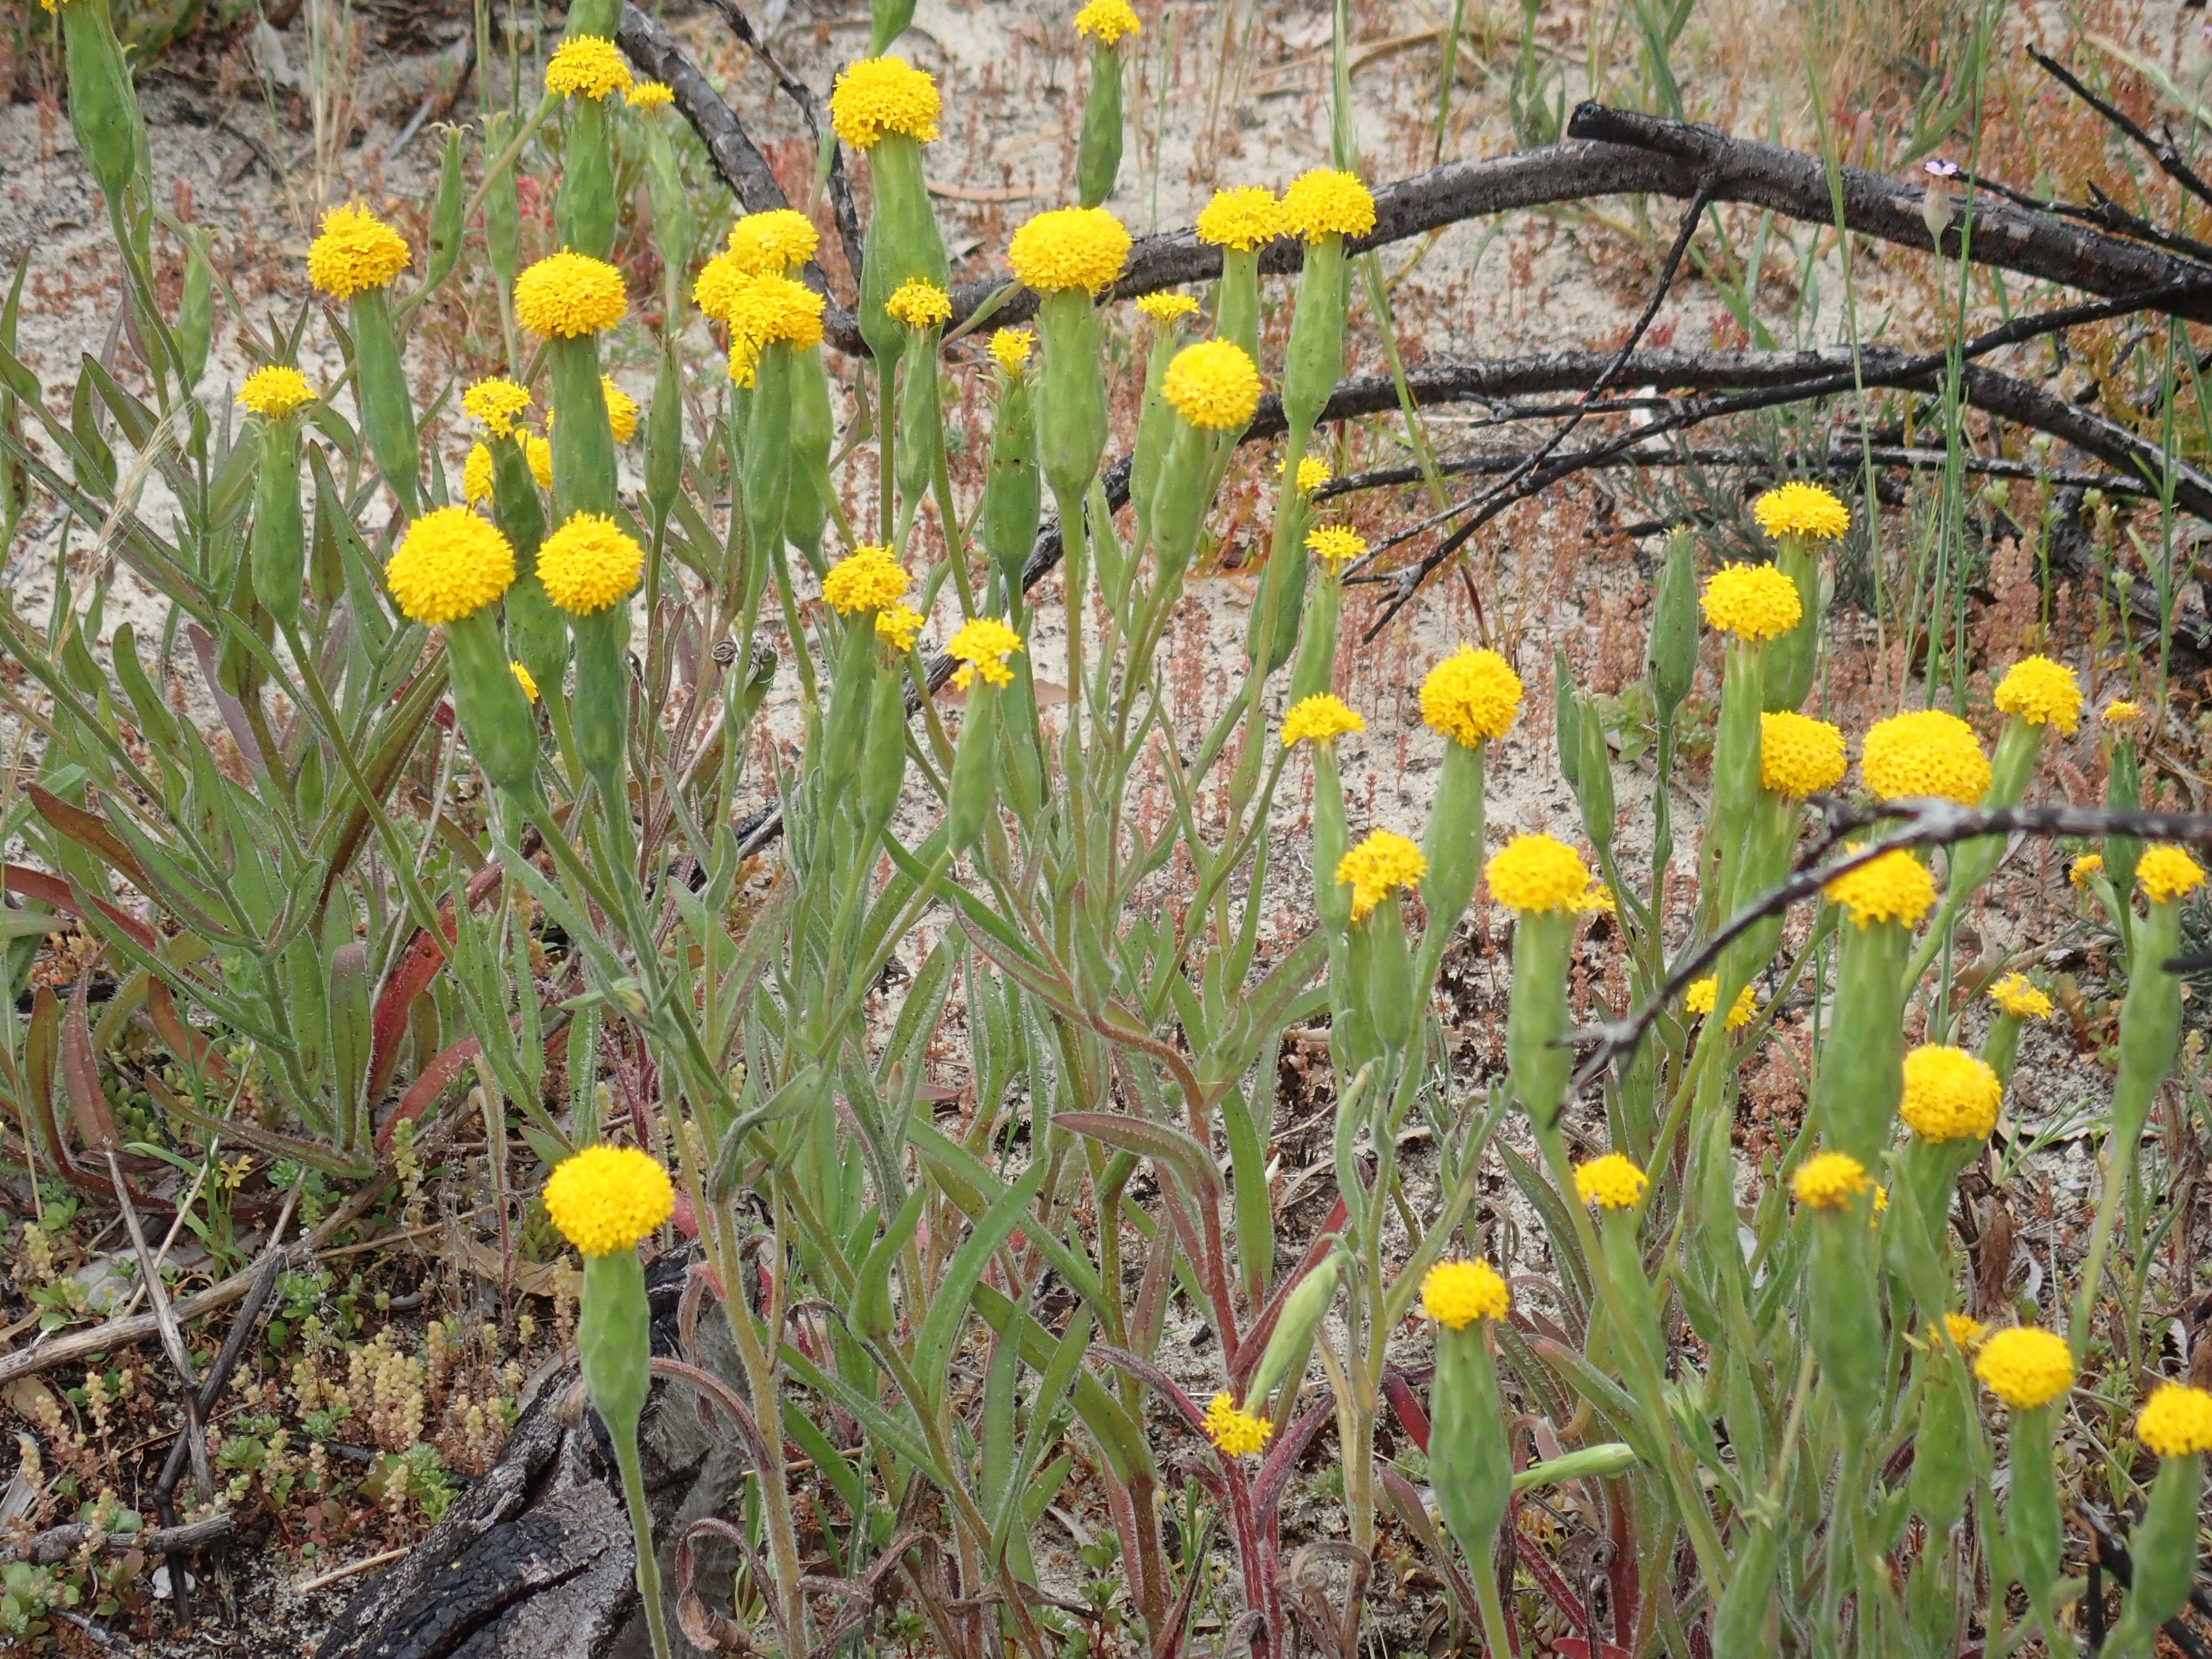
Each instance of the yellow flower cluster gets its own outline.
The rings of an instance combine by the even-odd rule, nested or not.
[[[471,507],[477,506],[490,499],[494,489],[495,467],[489,451],[483,443],[472,444],[465,459],[462,483],[465,501]]]
[[[1111,284],[1121,271],[1131,246],[1130,234],[1115,216],[1101,208],[1075,207],[1045,210],[1032,216],[1016,231],[1008,246],[1008,262],[1018,281],[1040,293],[1075,290],[1096,294]]]
[[[2077,727],[2084,698],[2072,670],[2043,655],[2030,655],[2014,663],[1995,689],[1994,702],[1999,710],[2033,725],[2054,726],[2063,734],[2070,735]]]
[[[894,603],[878,610],[873,626],[877,636],[889,643],[894,650],[902,654],[911,649],[924,623],[921,613],[902,603]]]
[[[813,258],[819,246],[819,235],[809,217],[795,210],[782,208],[745,215],[736,221],[727,235],[726,252],[738,271],[750,276],[784,275]]]
[[[1324,562],[1332,574],[1340,574],[1346,566],[1365,555],[1369,549],[1364,538],[1344,526],[1323,526],[1309,532],[1305,544],[1309,550]]]
[[[1374,228],[1376,213],[1372,195],[1355,173],[1329,169],[1313,169],[1297,177],[1285,192],[1280,204],[1284,229],[1311,243],[1319,241],[1328,235],[1362,236]]]
[[[2001,1330],[1987,1337],[1975,1358],[1973,1370],[1978,1380],[2013,1410],[2032,1409],[2051,1402],[2072,1389],[2075,1373],[2068,1344],[2058,1335],[2039,1328],[2021,1327]]]
[[[861,545],[832,566],[823,579],[823,600],[842,616],[883,608],[900,599],[908,590],[910,580],[888,545]]]
[[[1960,1048],[1924,1043],[1910,1051],[1904,1060],[1900,1118],[1918,1139],[1929,1143],[1987,1137],[1996,1127],[2002,1086],[1992,1068],[1979,1057]]]
[[[1364,719],[1333,695],[1322,694],[1308,696],[1293,704],[1285,713],[1280,725],[1279,738],[1285,749],[1303,741],[1329,742],[1339,735],[1364,732]]]
[[[1287,233],[1282,206],[1272,191],[1263,186],[1240,186],[1218,190],[1198,216],[1195,227],[1196,238],[1203,244],[1250,251]]]
[[[1982,1341],[1986,1333],[1986,1328],[1982,1322],[1963,1313],[1954,1312],[1944,1315],[1943,1326],[1952,1342],[1963,1351],[1970,1351]]]
[[[726,322],[737,295],[760,273],[746,269],[736,255],[726,250],[705,261],[694,280],[692,299],[702,313],[714,320]]]
[[[599,102],[617,90],[627,93],[633,84],[631,73],[624,58],[611,40],[590,35],[577,35],[563,40],[549,59],[543,81],[547,93],[567,97],[581,96]]]
[[[1709,1016],[1713,1011],[1717,997],[1717,981],[1716,976],[1705,976],[1692,981],[1685,990],[1685,1007],[1688,1012],[1701,1017]],[[1741,988],[1731,1006],[1724,1022],[1725,1030],[1735,1030],[1747,1025],[1754,1017],[1756,1007],[1753,988],[1747,985]]]
[[[1988,994],[2004,1014],[2021,1018],[2039,1018],[2050,1017],[2054,1009],[2050,997],[2018,973],[2003,975],[1989,986]]]
[[[673,1211],[674,1189],[665,1170],[642,1150],[601,1144],[586,1147],[556,1167],[542,1195],[550,1218],[568,1242],[586,1256],[601,1256],[633,1247],[662,1224]]]
[[[1726,565],[1708,580],[1701,605],[1708,622],[1717,629],[1753,643],[1773,639],[1794,628],[1802,614],[1802,604],[1794,583],[1772,565]]]
[[[1611,1152],[1576,1167],[1573,1180],[1578,1199],[1585,1205],[1595,1205],[1605,1210],[1625,1210],[1637,1204],[1650,1184],[1645,1173],[1623,1155]]]
[[[1073,24],[1079,36],[1093,40],[1102,46],[1113,46],[1124,38],[1135,36],[1139,31],[1139,19],[1127,0],[1091,0],[1077,14]]]
[[[1002,687],[1012,683],[1014,673],[1006,659],[1012,653],[1024,649],[1022,639],[1011,627],[1000,619],[977,617],[966,623],[945,646],[946,654],[963,664],[953,675],[953,683],[964,691],[978,676],[989,685]]]
[[[1229,1456],[1242,1456],[1255,1454],[1263,1449],[1273,1432],[1272,1425],[1264,1419],[1239,1408],[1226,1392],[1215,1394],[1203,1415],[1206,1436],[1218,1449]]]
[[[1425,857],[1412,842],[1390,831],[1376,830],[1371,833],[1341,856],[1334,873],[1336,884],[1352,886],[1352,913],[1355,919],[1365,919],[1396,887],[1412,887],[1425,877],[1428,869]]]
[[[823,296],[803,283],[781,276],[763,276],[747,279],[732,289],[726,317],[731,340],[729,371],[733,380],[742,386],[752,386],[761,350],[772,344],[785,343],[802,351],[819,345],[823,338]]]
[[[2092,853],[2075,859],[2069,866],[2069,878],[2078,890],[2087,891],[2093,881],[2103,874],[2104,861],[2100,854]]]
[[[535,704],[540,701],[540,690],[535,679],[526,666],[519,660],[511,660],[509,666],[514,678],[530,702]]]
[[[1187,295],[1173,293],[1154,293],[1140,296],[1136,301],[1136,309],[1156,323],[1164,325],[1180,318],[1195,313],[1200,307],[1196,298]]]
[[[526,388],[513,380],[501,378],[488,378],[476,381],[464,390],[461,399],[464,410],[495,437],[510,436],[514,424],[532,404],[532,395]]]
[[[934,284],[911,278],[901,285],[884,302],[884,311],[894,319],[915,330],[944,325],[951,316],[951,301],[946,291]]]
[[[1431,1267],[1423,1279],[1421,1291],[1424,1311],[1439,1324],[1454,1331],[1463,1330],[1479,1318],[1503,1321],[1510,1308],[1510,1293],[1504,1280],[1489,1263],[1474,1258],[1443,1261]]]
[[[611,329],[623,319],[628,300],[621,271],[610,263],[564,249],[534,263],[517,278],[514,297],[516,319],[528,331],[544,337],[575,338]]]
[[[1243,349],[1230,340],[1216,339],[1194,343],[1176,352],[1159,383],[1162,395],[1180,416],[1191,426],[1203,431],[1221,431],[1242,427],[1251,421],[1261,389],[1256,368]]]
[[[2136,1437],[2148,1450],[2161,1457],[2193,1456],[2212,1449],[2212,1391],[2167,1381],[2158,1387],[2145,1403],[2136,1424]]]
[[[1771,793],[1800,799],[1832,789],[1842,779],[1847,768],[1842,731],[1832,724],[1790,711],[1761,713],[1760,786]]]
[[[1424,721],[1430,728],[1471,749],[1504,736],[1516,720],[1524,696],[1522,682],[1498,652],[1464,646],[1438,662],[1425,678],[1419,696]]]
[[[2152,903],[2173,903],[2203,884],[2205,872],[2188,852],[2177,846],[2160,843],[2145,850],[2138,862],[2136,873],[2137,883]]]
[[[318,394],[297,368],[279,365],[266,365],[252,372],[243,383],[236,397],[237,404],[271,420],[287,416],[302,405],[313,401]]]
[[[1844,1207],[1872,1186],[1863,1165],[1857,1159],[1838,1151],[1814,1155],[1800,1166],[1792,1179],[1792,1192],[1799,1205],[1820,1211]]]
[[[625,102],[629,108],[642,112],[650,112],[669,106],[674,101],[672,89],[662,82],[635,82],[625,94]]]
[[[611,377],[603,375],[601,380],[603,399],[607,413],[611,435],[617,445],[628,444],[635,433],[640,410],[637,403],[617,386]]]
[[[536,483],[542,489],[550,489],[552,484],[552,466],[550,441],[533,434],[524,431],[521,438],[526,465]]]
[[[464,507],[444,507],[427,512],[413,520],[386,567],[386,580],[395,603],[410,620],[432,628],[468,617],[498,599],[515,580],[516,563],[513,548],[501,531]]]
[[[1879,799],[1885,801],[1922,796],[1942,798],[1966,806],[1978,805],[1990,786],[1991,769],[1971,727],[1954,714],[1935,708],[1894,715],[1869,727],[1863,742],[1860,768],[1866,784]]]
[[[938,138],[937,121],[942,104],[933,78],[893,56],[859,61],[837,75],[830,99],[832,125],[839,138],[856,150],[868,151],[889,134],[903,135],[926,143]]]
[[[1301,457],[1297,471],[1297,487],[1300,494],[1310,497],[1328,482],[1332,475],[1327,463],[1314,455]],[[1283,475],[1284,465],[1279,459],[1275,466],[1275,476],[1279,478]]]
[[[1909,853],[1901,849],[1889,852],[1825,884],[1824,895],[1846,908],[1853,923],[1863,927],[1876,922],[1916,923],[1936,902],[1933,875]]]
[[[2136,724],[2141,718],[2141,708],[2133,701],[2119,700],[2109,704],[2100,718],[2106,724],[2116,726],[2128,726]]]
[[[1849,528],[1850,516],[1847,508],[1832,491],[1819,484],[1794,480],[1762,494],[1753,504],[1753,515],[1765,533],[1775,538],[1789,534],[1824,540],[1839,539]]]
[[[407,266],[411,254],[404,237],[362,207],[343,206],[327,210],[308,253],[308,274],[314,288],[342,301],[360,293],[385,288]]]
[[[1546,834],[1522,834],[1515,836],[1486,862],[1484,874],[1492,896],[1501,904],[1520,913],[1573,913],[1588,908],[1592,878],[1583,859],[1573,848]]]
[[[994,331],[988,342],[988,350],[993,358],[1010,374],[1018,374],[1027,364],[1035,345],[1035,335],[1031,330],[1000,328]]]
[[[538,573],[549,597],[556,606],[579,617],[596,614],[621,601],[636,587],[643,568],[644,549],[609,516],[577,512],[544,541],[538,552]]]

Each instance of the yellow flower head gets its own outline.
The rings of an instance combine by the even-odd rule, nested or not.
[[[1494,899],[1518,913],[1577,912],[1583,908],[1592,880],[1585,860],[1573,848],[1545,834],[1522,834],[1514,837],[1486,862],[1485,877]]]
[[[552,465],[550,441],[532,433],[525,432],[520,434],[526,465],[535,482],[541,489],[550,489],[552,483]]]
[[[1251,421],[1261,390],[1257,371],[1250,357],[1234,342],[1215,339],[1194,343],[1176,352],[1161,380],[1161,393],[1177,414],[1193,427],[1208,432],[1240,428]]]
[[[1470,749],[1504,736],[1516,720],[1524,696],[1522,682],[1498,652],[1464,646],[1438,662],[1425,678],[1419,696],[1424,721],[1429,727]]]
[[[1136,301],[1136,309],[1158,325],[1165,325],[1180,318],[1195,313],[1200,307],[1197,300],[1190,295],[1174,293],[1154,293],[1140,296]]]
[[[560,608],[579,617],[596,614],[621,601],[636,587],[643,568],[644,552],[639,543],[619,528],[611,517],[578,511],[543,542],[538,553],[538,572],[550,600]]]
[[[884,311],[893,319],[915,330],[943,325],[950,319],[952,309],[950,296],[945,289],[919,279],[909,279],[900,286],[884,303]]]
[[[1604,1210],[1625,1210],[1637,1204],[1650,1184],[1645,1173],[1623,1155],[1611,1152],[1579,1165],[1574,1170],[1574,1183],[1578,1199],[1585,1205],[1595,1205]]]
[[[1474,1258],[1442,1261],[1430,1268],[1423,1279],[1421,1291],[1424,1311],[1439,1324],[1453,1331],[1463,1330],[1479,1318],[1503,1321],[1510,1308],[1510,1292],[1503,1278],[1489,1263]]]
[[[2051,998],[2019,973],[2005,975],[1989,986],[1988,994],[2004,1014],[2018,1018],[2039,1018],[2050,1017],[2054,1011]]]
[[[1844,738],[1838,726],[1788,710],[1761,714],[1760,756],[1760,786],[1772,793],[1800,799],[1834,788],[1847,770]]]
[[[733,380],[742,386],[752,386],[759,353],[770,344],[783,343],[802,350],[819,345],[823,337],[823,296],[801,283],[777,275],[752,277],[732,289],[726,317],[731,338],[730,371]]]
[[[577,35],[563,40],[550,58],[544,74],[544,90],[559,95],[602,100],[615,91],[629,92],[632,85],[632,75],[623,56],[611,41],[598,36]]]
[[[1727,565],[1707,580],[1702,605],[1707,621],[1717,629],[1753,643],[1773,639],[1794,628],[1803,611],[1795,584],[1773,565]]]
[[[1297,474],[1297,488],[1302,495],[1311,496],[1329,481],[1332,475],[1327,463],[1316,457],[1307,454],[1300,459]],[[1283,475],[1284,463],[1279,459],[1275,468],[1275,476],[1279,478]]]
[[[526,666],[519,660],[510,660],[510,671],[530,702],[535,705],[540,699],[540,692],[537,682]]]
[[[1825,486],[1794,480],[1762,494],[1753,504],[1753,513],[1762,531],[1772,538],[1791,534],[1821,540],[1840,539],[1849,527],[1850,514],[1840,500]]]
[[[922,614],[902,603],[893,603],[877,611],[873,628],[878,637],[890,644],[901,655],[910,650],[924,623]]]
[[[601,388],[612,438],[617,445],[626,445],[635,434],[639,416],[639,405],[614,383],[610,376],[602,375]]]
[[[1963,1313],[1953,1312],[1943,1316],[1943,1326],[1954,1344],[1963,1351],[1970,1351],[1981,1342],[1986,1333],[1986,1328],[1982,1322]]]
[[[1091,39],[1105,46],[1113,46],[1125,37],[1133,37],[1139,33],[1139,19],[1127,0],[1089,0],[1074,18],[1074,27],[1079,37]]]
[[[267,365],[255,370],[246,379],[235,398],[238,404],[268,419],[282,418],[316,398],[318,393],[296,368],[278,365]]]
[[[710,258],[702,266],[694,281],[692,298],[702,313],[717,321],[727,322],[738,295],[762,273],[747,270],[737,255],[726,250]]]
[[[1685,1006],[1687,1012],[1702,1017],[1712,1013],[1717,994],[1717,976],[1705,976],[1692,981],[1685,990]],[[1724,1023],[1725,1030],[1735,1030],[1747,1025],[1754,1016],[1756,1006],[1753,988],[1747,984],[1739,993],[1730,1008]]]
[[[1863,1164],[1844,1152],[1831,1152],[1814,1155],[1800,1166],[1792,1179],[1792,1193],[1800,1206],[1818,1210],[1837,1209],[1847,1206],[1872,1186]]]
[[[1601,914],[1610,916],[1618,914],[1618,901],[1609,886],[1603,883],[1595,883],[1583,896],[1577,908],[1580,914]]]
[[[1282,206],[1272,191],[1261,186],[1240,186],[1218,190],[1197,217],[1194,234],[1201,243],[1250,251],[1287,233]]]
[[[1863,927],[1876,922],[1916,923],[1936,902],[1933,875],[1905,849],[1891,851],[1826,883],[1822,890],[1829,899],[1846,908],[1854,924]]]
[[[1941,710],[1927,709],[1898,714],[1877,723],[1866,732],[1860,768],[1869,789],[1882,801],[1923,796],[1938,797],[1966,806],[1978,805],[1990,786],[1992,770],[1971,727],[1956,716]]]
[[[993,358],[1010,374],[1019,374],[1028,362],[1035,345],[1035,332],[1027,329],[1000,328],[994,331],[988,342],[988,349]]]
[[[2117,727],[2133,726],[2141,718],[2141,709],[2135,702],[2120,700],[2109,704],[2100,718],[2106,724]]]
[[[545,337],[574,338],[611,329],[622,320],[627,307],[626,291],[620,270],[605,261],[564,250],[535,262],[517,278],[514,297],[516,319],[530,332]]]
[[[515,422],[532,404],[530,392],[513,380],[501,378],[489,378],[473,383],[462,392],[463,410],[495,437],[510,436]]]
[[[492,524],[463,507],[447,507],[431,510],[414,519],[386,567],[386,583],[395,602],[408,619],[433,628],[471,616],[501,598],[516,577],[515,555],[506,537]]]
[[[2212,1449],[2212,1391],[2166,1381],[2154,1391],[2143,1407],[2136,1428],[2136,1437],[2148,1450],[2161,1457],[2193,1456]]]
[[[663,82],[648,81],[634,82],[625,94],[625,101],[629,107],[638,112],[648,113],[666,106],[673,102],[673,90]]]
[[[1315,168],[1297,177],[1285,192],[1280,206],[1284,229],[1312,243],[1331,234],[1361,236],[1373,229],[1376,219],[1373,198],[1363,182],[1352,173]]]
[[[1129,234],[1118,219],[1103,209],[1076,207],[1047,210],[1035,215],[1015,232],[1008,248],[1008,262],[1017,279],[1037,292],[1078,290],[1096,294],[1111,284],[1123,269],[1131,244]]]
[[[745,215],[738,219],[728,234],[726,251],[738,270],[748,275],[786,275],[814,257],[819,244],[819,235],[809,217],[795,210],[782,208]]]
[[[978,617],[963,624],[945,646],[946,654],[963,664],[953,675],[954,684],[965,690],[977,676],[990,685],[1002,687],[1012,682],[1012,671],[1006,659],[1010,653],[1024,649],[1021,637],[1000,619]]]
[[[1900,1117],[1917,1139],[1930,1142],[1984,1138],[1995,1128],[2002,1086],[1990,1066],[1962,1048],[1924,1043],[1910,1051],[1904,1060]]]
[[[1340,859],[1334,875],[1336,884],[1352,886],[1352,912],[1354,919],[1365,919],[1396,887],[1412,887],[1427,874],[1426,860],[1413,842],[1389,831],[1373,831]]]
[[[890,546],[863,544],[833,566],[824,577],[823,600],[842,615],[852,615],[865,611],[879,610],[900,599],[909,587],[908,574],[896,561]]]
[[[1364,732],[1364,719],[1332,695],[1322,694],[1308,696],[1293,704],[1285,714],[1279,727],[1280,740],[1286,749],[1303,740],[1325,744],[1342,734]]]
[[[494,462],[487,446],[479,442],[471,446],[465,459],[462,480],[464,499],[470,507],[477,506],[489,500],[493,493],[495,472]]]
[[[1309,532],[1305,544],[1309,550],[1323,562],[1332,574],[1338,574],[1352,562],[1364,556],[1368,550],[1364,539],[1348,528],[1334,526],[1321,526]]]
[[[1976,1377],[2012,1410],[2024,1410],[2043,1406],[2067,1393],[2074,1384],[2075,1372],[2066,1340],[2047,1330],[2031,1327],[2016,1327],[1996,1332],[1985,1338],[1973,1362]]]
[[[838,137],[855,150],[869,150],[887,135],[902,134],[925,143],[936,140],[941,99],[932,76],[896,58],[889,56],[856,62],[837,76],[830,99],[832,122]]]
[[[1231,1456],[1251,1455],[1263,1449],[1273,1430],[1268,1422],[1237,1407],[1231,1395],[1224,1392],[1213,1395],[1204,1415],[1206,1434],[1218,1450]]]
[[[550,1218],[568,1243],[586,1256],[601,1256],[631,1248],[654,1231],[673,1212],[673,1186],[664,1167],[639,1149],[600,1144],[586,1147],[556,1167],[544,1188],[544,1198]]]
[[[2205,872],[2188,852],[2178,846],[2161,844],[2148,848],[2139,858],[2136,873],[2137,883],[2152,903],[2163,904],[2174,902],[2203,884]]]
[[[2100,854],[2092,853],[2081,856],[2073,861],[2069,869],[2069,880],[2078,890],[2087,891],[2092,882],[2103,873],[2104,861]]]
[[[309,247],[307,268],[311,282],[317,289],[339,301],[387,286],[409,264],[411,250],[400,234],[362,207],[343,206],[325,212],[319,233]]]
[[[2033,725],[2054,726],[2063,734],[2070,735],[2077,727],[2083,700],[2074,671],[2046,657],[2033,654],[2014,663],[1995,689],[1994,702],[1999,710]]]

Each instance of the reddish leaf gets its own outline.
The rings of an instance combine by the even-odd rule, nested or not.
[[[132,852],[100,817],[64,801],[33,782],[25,790],[39,815],[57,830],[97,855],[143,890],[151,891],[151,885]]]

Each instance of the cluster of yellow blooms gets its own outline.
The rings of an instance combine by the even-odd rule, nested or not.
[[[1577,1194],[1581,1202],[1606,1210],[1626,1210],[1637,1205],[1650,1185],[1648,1176],[1632,1161],[1618,1152],[1596,1158],[1577,1167],[1573,1175]]]
[[[1980,1057],[1961,1048],[1925,1043],[1908,1052],[1904,1061],[1900,1118],[1918,1139],[1931,1142],[1985,1138],[1996,1127],[2002,1086],[1994,1070]]]
[[[935,142],[942,102],[933,77],[896,58],[885,57],[856,62],[837,76],[830,99],[831,123],[839,138],[856,150],[866,152],[890,134],[904,135],[921,143]]]
[[[1717,977],[1707,976],[1692,981],[1685,990],[1685,1007],[1687,1012],[1697,1016],[1708,1016],[1713,1012],[1718,992]],[[1748,1024],[1755,1015],[1756,1008],[1753,988],[1747,984],[1738,994],[1725,1018],[1724,1029],[1735,1031]]]
[[[1451,1330],[1464,1329],[1478,1319],[1503,1320],[1510,1308],[1510,1292],[1504,1280],[1487,1261],[1467,1259],[1440,1262],[1429,1269],[1423,1280],[1421,1291],[1424,1311],[1439,1324]]]
[[[1114,215],[1101,208],[1074,207],[1050,210],[1036,214],[1018,228],[1008,244],[1008,263],[1018,281],[1037,292],[1079,291],[1097,294],[1113,283],[1121,271],[1133,242],[1128,232]]]
[[[908,588],[909,578],[888,545],[861,545],[832,566],[823,580],[823,599],[842,616],[878,609],[898,601]]]
[[[1386,830],[1376,830],[1350,849],[1340,859],[1334,876],[1337,884],[1352,886],[1352,915],[1356,921],[1370,915],[1395,888],[1415,886],[1427,872],[1426,860],[1418,847],[1405,837]]]
[[[236,396],[237,404],[270,419],[281,418],[316,398],[318,394],[299,370],[287,366],[268,365],[254,370],[245,380]]]
[[[601,1145],[588,1146],[556,1165],[543,1193],[549,1216],[564,1237],[585,1256],[599,1256],[632,1248],[667,1220],[673,1209],[673,1187],[664,1167],[639,1149]]]
[[[1161,379],[1161,395],[1188,423],[1201,430],[1218,431],[1239,428],[1250,422],[1261,390],[1258,374],[1251,358],[1235,343],[1215,338],[1195,343],[1177,352]]]
[[[965,690],[978,676],[989,685],[1002,687],[1012,683],[1013,672],[1006,658],[1024,647],[1018,634],[1000,619],[978,617],[966,623],[946,644],[945,653],[963,665],[953,674],[953,684]]]
[[[1863,1164],[1845,1152],[1832,1152],[1815,1154],[1801,1165],[1792,1178],[1792,1193],[1800,1205],[1817,1209],[1832,1209],[1844,1206],[1871,1188],[1872,1183]]]
[[[1196,220],[1195,234],[1201,243],[1249,252],[1271,240],[1291,234],[1315,242],[1328,235],[1364,236],[1375,228],[1376,214],[1373,196],[1355,173],[1325,168],[1310,170],[1294,179],[1279,199],[1265,186],[1236,186],[1217,191]]]
[[[308,254],[308,275],[315,289],[341,301],[387,286],[408,264],[411,256],[408,242],[395,230],[361,206],[343,206],[326,210]]]

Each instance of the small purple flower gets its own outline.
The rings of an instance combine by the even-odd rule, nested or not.
[[[1940,157],[1923,161],[1923,171],[1929,178],[1947,180],[1962,176],[1963,169],[1955,162]]]

